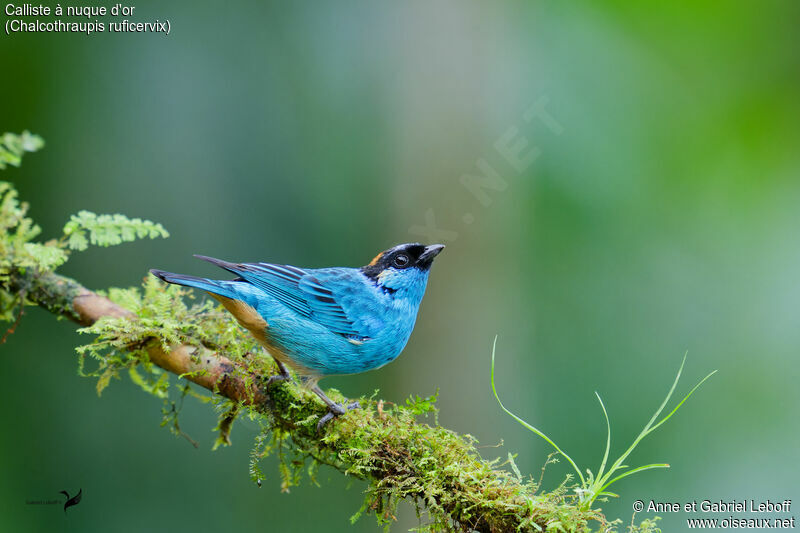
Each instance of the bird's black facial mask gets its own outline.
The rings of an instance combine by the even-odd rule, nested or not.
[[[438,244],[432,245],[427,247],[419,243],[409,243],[396,246],[379,254],[367,265],[361,268],[362,272],[373,281],[377,281],[379,274],[390,267],[396,270],[403,270],[409,268],[416,268],[422,271],[426,271],[431,267],[433,260],[441,251],[445,245]]]

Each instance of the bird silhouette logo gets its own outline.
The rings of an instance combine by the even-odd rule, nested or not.
[[[79,489],[79,491],[74,497],[70,497],[68,492],[64,490],[59,492],[64,495],[67,499],[64,505],[64,513],[70,507],[76,505],[81,501],[82,495],[82,489]]]

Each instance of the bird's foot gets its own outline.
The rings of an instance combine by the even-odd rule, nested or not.
[[[319,421],[317,425],[317,433],[321,432],[322,428],[335,417],[345,414],[347,411],[360,408],[360,405],[358,401],[354,401],[346,406],[342,406],[341,404],[334,403],[329,406],[329,410]]]
[[[286,381],[291,382],[292,378],[291,374],[284,370],[278,374],[270,376],[265,383],[265,389],[269,390],[273,384]]]
[[[265,383],[265,390],[269,390],[272,385],[279,382],[286,381],[292,382],[293,380],[291,375],[288,370],[286,366],[278,360],[274,358],[274,361],[278,369],[278,374],[270,376]]]

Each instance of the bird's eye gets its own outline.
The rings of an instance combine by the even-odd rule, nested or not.
[[[404,268],[408,266],[410,261],[408,256],[404,254],[398,254],[394,259],[394,266],[398,268]]]

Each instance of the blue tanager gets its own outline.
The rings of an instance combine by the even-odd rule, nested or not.
[[[267,263],[233,263],[205,256],[194,256],[212,263],[238,276],[232,280],[217,280],[190,276],[153,269],[151,273],[166,282],[202,289],[219,301],[254,337],[276,361],[280,374],[271,378],[268,383],[291,378],[286,366],[292,368],[302,380],[330,409],[319,421],[319,428],[334,417],[358,406],[357,401],[345,407],[332,401],[318,386],[318,381],[325,376],[360,373],[379,368],[394,360],[406,345],[414,326],[433,260],[445,246],[440,244],[425,246],[416,242],[396,246],[380,253],[368,265],[358,268],[337,267],[314,269]]]

